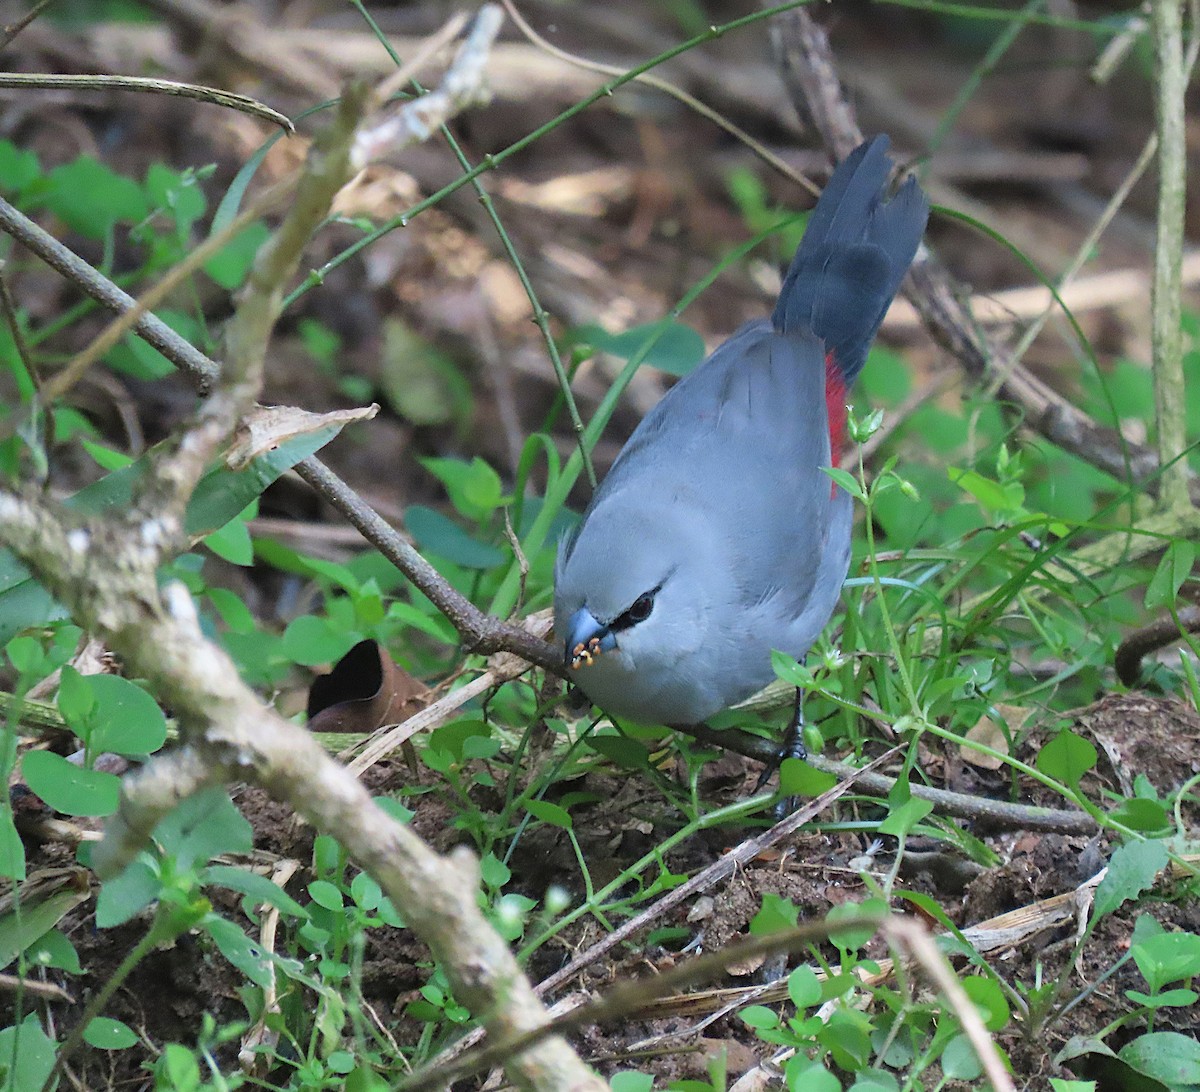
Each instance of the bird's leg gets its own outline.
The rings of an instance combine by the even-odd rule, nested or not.
[[[772,759],[767,763],[756,785],[755,792],[760,792],[786,758],[796,758],[803,760],[807,758],[807,751],[803,741],[803,690],[797,687],[793,713],[779,747]]]

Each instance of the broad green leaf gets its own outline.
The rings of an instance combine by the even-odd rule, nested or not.
[[[1161,833],[1172,825],[1172,819],[1170,813],[1165,805],[1157,800],[1136,797],[1125,799],[1109,813],[1112,819],[1131,829],[1146,833]]]
[[[213,257],[204,263],[204,270],[220,287],[231,291],[242,284],[259,250],[271,233],[263,222],[255,222],[243,229]]]
[[[958,1034],[947,1043],[941,1057],[942,1070],[946,1077],[954,1080],[973,1081],[982,1074],[982,1067],[967,1034]]]
[[[1191,572],[1196,558],[1196,548],[1189,540],[1175,537],[1168,545],[1145,591],[1145,607],[1150,610],[1172,606],[1175,602],[1180,588]]]
[[[1077,786],[1082,776],[1095,767],[1097,756],[1096,748],[1088,741],[1068,730],[1063,730],[1045,744],[1038,753],[1035,764],[1038,770],[1073,787]]]
[[[19,914],[11,911],[0,916],[0,969],[6,968],[15,961],[20,953],[26,950],[43,936],[55,928],[65,915],[91,896],[85,879],[82,884],[74,884],[59,890],[36,902],[22,904]]]
[[[85,679],[95,704],[91,719],[92,730],[89,743],[93,753],[110,752],[128,756],[142,756],[152,754],[161,748],[166,741],[167,727],[165,716],[155,700],[143,689],[127,679],[114,675],[91,675]]]
[[[204,545],[220,558],[234,565],[249,566],[254,562],[254,551],[249,530],[245,520],[239,517],[235,517],[221,528],[212,532],[203,539]]]
[[[308,911],[269,878],[242,868],[226,865],[212,864],[204,870],[202,877],[204,883],[233,890],[259,903],[273,906],[285,914],[305,920],[309,917]]]
[[[135,223],[145,219],[150,211],[140,185],[88,156],[80,156],[73,161],[48,172],[49,186],[45,203],[75,231],[90,238],[101,239],[119,222]]]
[[[503,491],[500,477],[492,467],[479,456],[475,456],[470,462],[451,458],[420,458],[420,463],[443,483],[455,509],[468,519],[474,521],[484,519],[499,507],[503,499]]]
[[[838,779],[835,775],[818,770],[801,760],[794,758],[785,758],[780,767],[779,776],[780,792],[788,796],[816,797],[837,784]]]
[[[8,140],[0,141],[0,192],[14,200],[18,199],[23,190],[42,175],[42,170],[36,153],[19,148]]]
[[[78,953],[69,938],[57,928],[52,928],[31,944],[25,951],[26,959],[29,964],[62,970],[70,974],[78,975],[83,973]]]
[[[1159,872],[1165,867],[1169,858],[1165,844],[1160,841],[1129,842],[1120,846],[1114,852],[1104,876],[1097,888],[1093,910],[1095,921],[1100,919],[1153,885]]]
[[[319,879],[311,882],[308,887],[309,895],[315,903],[325,909],[333,911],[341,911],[344,907],[344,898],[339,888],[329,881]]]
[[[51,808],[66,815],[95,817],[111,815],[117,810],[121,782],[113,774],[76,766],[61,756],[49,751],[27,751],[22,759],[22,773],[29,788]]]
[[[149,862],[143,857],[134,861],[118,875],[104,882],[97,899],[96,924],[101,928],[113,927],[128,921],[157,899],[161,888],[161,879]]]
[[[30,1014],[20,1025],[0,1028],[0,1058],[4,1067],[0,1074],[0,1092],[28,1092],[33,1089],[40,1089],[51,1072],[55,1061],[56,1043],[44,1033],[36,1014]]]
[[[328,619],[314,615],[301,615],[293,620],[285,629],[282,640],[283,651],[292,661],[305,666],[311,666],[332,663],[341,659],[347,651],[362,639],[362,634],[342,630],[334,626]]]
[[[1152,989],[1158,990],[1168,983],[1188,980],[1200,973],[1200,936],[1190,933],[1163,933],[1145,938],[1131,946],[1131,954],[1140,971]]]
[[[457,524],[437,511],[420,505],[411,505],[405,511],[405,525],[419,546],[455,564],[472,569],[488,569],[503,564],[506,553],[491,545],[480,542],[473,538]]]
[[[278,965],[281,971],[289,976],[300,973],[302,967],[298,961],[272,955],[262,945],[248,937],[242,929],[232,922],[214,913],[209,913],[198,924],[212,939],[225,958],[256,985],[264,988],[275,985],[274,965]]]
[[[1011,1013],[1009,1004],[1001,988],[994,979],[985,975],[970,975],[962,979],[962,985],[968,996],[980,1011],[988,1031],[995,1032],[1002,1030],[1008,1023]]]
[[[84,1030],[83,1036],[85,1041],[94,1048],[108,1050],[116,1050],[129,1048],[138,1042],[138,1037],[125,1023],[112,1018],[100,1016],[92,1019]]]
[[[705,357],[705,347],[703,339],[696,331],[684,324],[666,319],[627,329],[621,334],[611,334],[598,325],[586,325],[572,330],[568,340],[570,345],[587,345],[625,361],[634,357],[651,338],[657,337],[641,362],[673,375],[682,376],[693,370]]]
[[[631,770],[649,770],[650,764],[646,747],[634,740],[614,735],[601,735],[594,733],[585,739],[585,746],[622,767]]]
[[[1187,1087],[1200,1085],[1200,1042],[1194,1037],[1170,1031],[1143,1034],[1125,1045],[1117,1054],[1120,1059],[1145,1074],[1164,1083],[1174,1092],[1180,1092]]]
[[[897,809],[890,812],[879,828],[880,833],[897,837],[909,835],[917,823],[932,811],[933,805],[929,800],[912,797]]]
[[[153,835],[165,852],[176,858],[176,868],[186,869],[224,853],[247,853],[253,848],[253,837],[250,825],[233,804],[224,788],[215,786],[186,798],[158,824]]]
[[[799,907],[790,900],[772,892],[763,892],[761,908],[750,921],[749,928],[750,934],[756,936],[793,929],[798,925]]]
[[[525,803],[525,809],[536,818],[542,821],[567,830],[572,829],[572,821],[568,812],[557,805],[543,800],[530,800]]]

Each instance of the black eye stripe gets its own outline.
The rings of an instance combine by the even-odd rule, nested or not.
[[[656,595],[660,588],[656,588],[640,595],[629,608],[616,618],[609,626],[610,631],[621,631],[648,619],[653,610]]]

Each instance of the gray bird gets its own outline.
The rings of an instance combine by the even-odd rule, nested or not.
[[[771,650],[780,650],[802,660],[830,618],[849,568],[852,499],[820,469],[837,463],[846,425],[845,396],[864,364],[867,351],[920,243],[929,206],[915,179],[909,178],[889,200],[884,191],[892,168],[886,136],[864,143],[837,167],[812,213],[771,318],[749,322],[663,397],[630,437],[575,529],[560,544],[555,573],[555,625],[576,684],[602,711],[637,723],[693,726],[760,690],[772,679]],[[799,732],[799,700],[791,733]]]

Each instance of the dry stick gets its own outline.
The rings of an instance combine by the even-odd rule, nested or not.
[[[1130,303],[1142,305],[1149,291],[1150,275],[1146,269],[1128,268],[1080,277],[1063,286],[1058,295],[1075,315],[1094,310],[1107,309]],[[964,304],[978,326],[1009,325],[1021,319],[1035,319],[1057,304],[1048,287],[1038,284],[971,296]],[[916,329],[922,325],[921,316],[907,300],[897,299],[888,312],[881,329],[893,333]],[[1200,283],[1200,251],[1192,249],[1183,257],[1182,276],[1184,285],[1190,287]]]
[[[0,50],[5,48],[31,23],[48,7],[52,0],[39,0],[31,9],[15,22],[3,25],[3,33],[0,37]]]
[[[913,266],[904,293],[921,315],[930,334],[978,382],[1007,372],[1000,394],[1022,407],[1027,424],[1053,443],[1120,480],[1133,479],[1152,493],[1157,491],[1158,454],[1146,446],[1125,441],[1116,431],[1101,426],[1011,359],[1010,352],[986,338],[961,301],[969,295],[927,251],[922,250]],[[816,128],[829,151],[840,160],[862,141],[862,134],[838,78],[827,36],[803,8],[776,17],[772,26],[784,75],[797,111]],[[1189,487],[1194,497],[1200,499],[1200,479],[1193,477]]]
[[[1095,820],[1086,812],[1046,808],[966,795],[913,783],[910,787],[912,795],[932,802],[939,814],[975,821],[997,829],[1037,830],[1050,832],[1091,834],[1100,828]],[[764,762],[775,760],[779,748],[771,741],[739,731],[713,729],[700,724],[676,729],[700,741]],[[886,796],[895,784],[895,778],[873,771],[875,764],[861,770],[848,764],[811,753],[805,761],[813,768],[837,777],[845,777],[857,773],[857,781],[863,788]],[[788,693],[794,695],[794,688],[779,685],[778,692],[782,696]]]
[[[1155,59],[1155,104],[1159,176],[1154,273],[1151,291],[1152,359],[1159,460],[1163,468],[1159,499],[1168,510],[1188,511],[1193,504],[1189,491],[1190,470],[1184,455],[1188,448],[1186,392],[1182,358],[1181,302],[1181,269],[1184,233],[1187,160],[1185,114],[1188,68],[1184,59],[1182,0],[1150,0],[1150,18]]]
[[[154,93],[186,98],[213,104],[255,116],[279,126],[288,133],[294,133],[294,125],[288,117],[247,96],[210,87],[160,79],[119,75],[75,75],[20,73],[0,73],[0,89],[29,90],[52,89],[81,90],[111,90]]]
[[[915,921],[889,916],[882,924],[882,932],[899,945],[906,947],[926,970],[950,1003],[950,1007],[961,1023],[985,1072],[992,1083],[993,1092],[1015,1092],[1015,1087],[980,1016],[944,955],[926,929]]]

